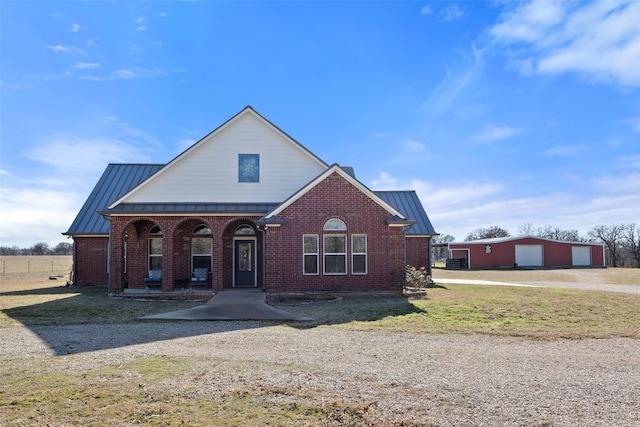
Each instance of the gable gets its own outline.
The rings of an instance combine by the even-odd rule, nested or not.
[[[334,164],[286,200],[276,209],[265,216],[266,221],[273,218],[307,193],[326,180],[333,175],[337,175],[367,197],[387,211],[391,216],[399,218],[398,224],[404,223],[406,218],[402,213],[378,196],[350,174],[337,164]],[[338,202],[341,200],[337,198]]]
[[[112,208],[121,203],[212,203],[251,202],[270,203],[283,201],[302,186],[326,169],[326,164],[251,108],[248,107],[188,149],[169,163],[160,171],[142,183],[109,207]],[[239,182],[239,158],[241,154],[259,155],[259,182]]]

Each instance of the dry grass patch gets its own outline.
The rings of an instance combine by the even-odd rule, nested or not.
[[[73,358],[51,360],[36,367],[23,360],[6,360],[2,376],[7,392],[0,396],[0,425],[99,425],[110,426],[133,425],[168,426],[204,425],[245,426],[271,425],[286,426],[314,425],[339,426],[345,425],[362,426],[375,424],[375,420],[368,412],[369,407],[337,399],[326,399],[312,390],[295,387],[278,387],[261,383],[258,379],[248,381],[226,381],[220,385],[211,379],[211,360],[201,360],[184,357],[146,357],[133,359],[116,365],[99,366],[88,370],[73,366]],[[247,363],[237,362],[236,366],[226,366],[224,376],[240,378]]]

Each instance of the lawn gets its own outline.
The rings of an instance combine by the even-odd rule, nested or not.
[[[93,364],[82,360],[108,356],[99,352],[56,356],[3,357],[0,380],[5,391],[0,397],[0,425],[7,425],[176,425],[283,425],[362,426],[371,424],[368,404],[357,399],[327,398],[309,389],[301,390],[288,387],[249,383],[217,388],[214,381],[215,375],[232,375],[239,378],[276,370],[292,376],[305,375],[303,368],[295,366],[255,366],[259,361],[200,359],[181,354],[153,355],[129,355],[110,362]],[[310,323],[290,323],[274,327],[304,330],[315,328],[340,328],[386,334],[475,334],[522,337],[527,340],[546,340],[621,337],[640,339],[640,295],[561,289],[491,286],[448,285],[444,288],[429,289],[426,298],[364,298],[282,304],[278,307],[317,319]],[[105,288],[65,286],[63,281],[49,280],[45,272],[0,277],[0,336],[22,326],[36,330],[44,325],[135,324],[141,316],[193,306],[199,302],[170,302],[109,299]],[[506,281],[493,273],[492,280]],[[413,425],[406,418],[400,425]],[[210,391],[203,395],[203,383]]]

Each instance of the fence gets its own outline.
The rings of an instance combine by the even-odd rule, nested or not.
[[[2,276],[10,274],[24,274],[41,273],[63,275],[69,274],[72,266],[72,256],[0,256],[0,273]]]

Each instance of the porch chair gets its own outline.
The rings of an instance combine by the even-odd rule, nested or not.
[[[149,270],[148,272],[148,276],[144,279],[145,283],[150,284],[157,284],[162,282],[162,270]]]
[[[194,270],[194,274],[192,278],[192,284],[195,285],[202,285],[206,286],[207,285],[208,273],[208,268],[195,268]]]

